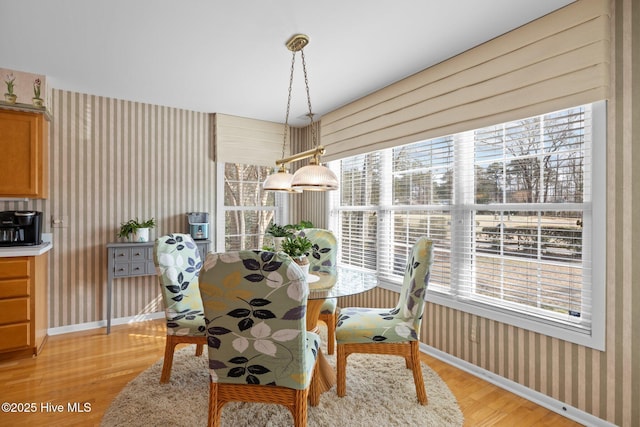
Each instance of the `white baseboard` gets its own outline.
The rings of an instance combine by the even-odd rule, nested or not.
[[[52,328],[48,328],[48,335],[56,335],[101,328],[106,328],[107,324],[106,320],[85,323]],[[165,317],[164,310],[160,312],[146,313],[134,316],[112,319],[111,326],[126,324],[163,318]]]
[[[555,399],[491,372],[425,344],[420,344],[421,351],[433,357],[506,390],[535,403],[551,411],[555,412],[583,425],[591,427],[616,427],[615,425]]]

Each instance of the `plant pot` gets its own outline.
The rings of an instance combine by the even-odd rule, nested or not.
[[[5,100],[6,102],[11,104],[15,104],[17,99],[17,95],[13,94],[5,93],[4,96],[5,96]]]
[[[301,268],[306,278],[309,274],[309,270],[310,264],[306,256],[298,258],[293,258],[294,262]]]
[[[276,252],[281,251],[282,251],[282,244],[285,239],[285,237],[273,237],[274,244],[275,250]]]
[[[32,102],[34,106],[39,107],[43,107],[43,105],[44,101],[40,98],[38,98],[34,97],[33,99],[32,97]]]
[[[148,242],[149,240],[149,228],[138,228],[131,236],[131,241],[136,242]]]

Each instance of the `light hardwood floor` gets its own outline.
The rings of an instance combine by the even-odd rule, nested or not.
[[[36,410],[31,413],[14,413],[0,412],[0,426],[98,426],[104,413],[112,401],[127,383],[163,356],[165,333],[164,321],[158,320],[113,327],[111,334],[106,336],[105,328],[49,337],[41,354],[36,358],[13,361],[0,361],[0,400]],[[440,375],[457,398],[465,418],[465,426],[580,426],[574,422],[427,355],[422,355],[424,362]]]

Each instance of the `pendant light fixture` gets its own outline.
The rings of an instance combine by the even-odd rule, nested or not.
[[[286,46],[292,53],[291,71],[290,78],[286,113],[284,127],[284,135],[282,153],[282,159],[276,161],[276,166],[279,166],[278,172],[267,177],[263,185],[264,190],[297,193],[304,191],[325,191],[338,189],[338,181],[336,176],[328,167],[320,165],[320,156],[325,154],[325,148],[317,144],[316,126],[314,125],[305,60],[303,49],[309,42],[308,36],[301,34],[296,34],[287,41]],[[307,98],[313,145],[316,148],[284,158],[288,129],[288,121],[290,106],[296,54],[299,50],[301,55]],[[308,158],[311,158],[309,165],[303,167],[296,171],[292,176],[285,167],[290,163]]]

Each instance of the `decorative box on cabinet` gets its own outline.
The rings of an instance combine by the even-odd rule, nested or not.
[[[156,275],[155,265],[153,259],[153,251],[154,241],[141,243],[107,243],[108,257],[107,309],[107,334],[110,334],[112,311],[111,307],[112,303],[113,283],[113,279],[143,276]],[[200,240],[196,242],[203,261],[209,250],[210,240]]]
[[[48,253],[37,256],[28,256],[0,258],[0,360],[33,356],[38,354],[46,341],[48,324],[48,287],[47,283]]]
[[[45,112],[37,112],[8,109],[4,107],[0,109],[0,152],[2,156],[4,168],[0,168],[0,197],[6,197],[43,199],[48,197],[48,117]]]

